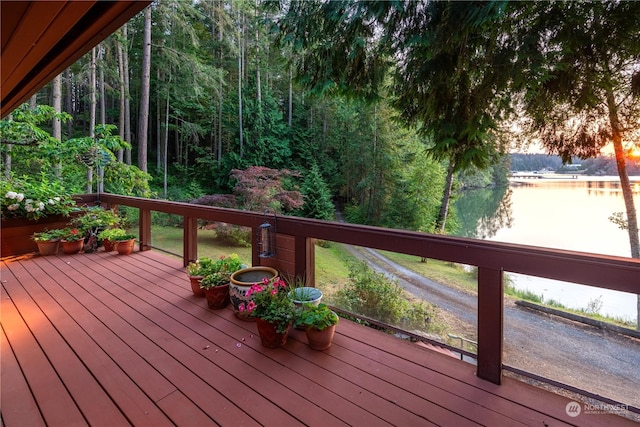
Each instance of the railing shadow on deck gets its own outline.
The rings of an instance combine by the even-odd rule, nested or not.
[[[628,258],[584,253],[447,236],[286,216],[278,216],[276,222],[279,251],[274,259],[259,258],[256,250],[252,251],[252,265],[270,265],[289,275],[304,276],[307,271],[314,272],[314,240],[319,239],[474,266],[478,268],[477,356],[477,376],[496,384],[501,383],[503,369],[504,285],[503,278],[506,271],[636,294],[640,294],[640,260]],[[124,196],[103,193],[78,196],[83,203],[99,203],[105,206],[127,206],[139,209],[139,250],[151,250],[151,212],[155,211],[182,216],[184,227],[183,262],[185,266],[197,257],[197,220],[219,221],[252,228],[252,247],[257,248],[257,229],[264,221],[264,214],[238,210]]]

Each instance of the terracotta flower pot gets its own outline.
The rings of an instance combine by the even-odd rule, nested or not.
[[[322,330],[318,329],[314,327],[309,327],[305,328],[305,330],[309,345],[312,349],[321,351],[329,348],[332,344],[332,342],[335,331],[337,325],[333,325],[329,327]]]
[[[60,244],[60,240],[56,239],[57,240],[40,241],[36,241],[38,249],[38,253],[43,256],[54,255],[58,252]]]
[[[204,291],[208,306],[211,309],[222,309],[228,306],[230,301],[229,290],[229,283],[223,285],[219,285],[205,290]]]
[[[121,255],[128,255],[132,253],[134,248],[135,240],[136,239],[130,239],[128,240],[118,241],[116,246],[117,252]]]
[[[278,275],[278,271],[269,267],[257,266],[239,270],[231,274],[230,279],[230,297],[234,312],[239,319],[249,321],[256,320],[246,312],[241,312],[239,308],[242,303],[247,303],[252,299],[245,294],[254,283],[262,282],[263,278],[272,279]]]
[[[256,318],[256,323],[259,335],[263,346],[269,348],[277,348],[282,346],[286,344],[289,332],[291,325],[289,324],[285,333],[278,333],[275,325],[268,321],[264,320],[260,318]]]
[[[190,283],[193,294],[197,297],[205,297],[205,290],[200,287],[200,283],[203,278],[203,276],[193,276],[189,275]]]
[[[116,246],[116,242],[112,241],[108,239],[103,239],[102,242],[104,249],[106,252],[110,252],[115,250]]]
[[[62,240],[61,243],[63,252],[68,255],[75,254],[79,253],[82,249],[84,245],[84,241],[85,240],[82,239],[75,241],[70,241]]]

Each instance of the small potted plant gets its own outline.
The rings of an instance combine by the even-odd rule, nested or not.
[[[82,250],[84,243],[84,237],[80,231],[76,228],[66,228],[61,231],[61,241],[62,249],[65,254],[74,254],[78,253]]]
[[[32,238],[36,243],[38,250],[39,254],[44,256],[49,255],[54,255],[58,253],[61,238],[63,237],[64,231],[63,229],[48,230],[46,228],[44,231],[40,232],[33,233]]]
[[[331,310],[326,304],[321,303],[317,305],[309,304],[305,304],[305,309],[299,312],[297,320],[298,324],[303,325],[305,330],[308,341],[310,347],[316,350],[326,350],[331,346],[337,323],[339,319],[336,313]]]
[[[191,288],[194,295],[198,297],[204,297],[205,295],[204,289],[200,287],[200,283],[204,276],[214,272],[213,267],[214,262],[212,258],[205,256],[199,258],[196,260],[189,263],[186,268],[187,274],[190,280]]]
[[[310,303],[317,306],[321,300],[323,295],[321,291],[314,287],[306,286],[309,282],[306,274],[303,276],[297,276],[293,279],[286,280],[291,289],[291,296],[296,306],[301,307],[306,303]]]
[[[226,257],[221,257],[214,262],[207,273],[200,282],[200,287],[204,290],[207,301],[208,307],[212,309],[221,309],[226,307],[230,301],[229,293],[230,275],[234,272],[241,269],[243,265],[236,253]]]
[[[256,283],[247,291],[247,295],[251,299],[245,304],[244,302],[240,304],[240,311],[249,313],[249,315],[256,318],[256,324],[262,345],[269,348],[276,348],[284,345],[287,341],[288,334],[294,319],[294,304],[289,295],[289,288],[281,278],[277,277],[271,280],[265,278],[262,282]]]
[[[116,243],[116,249],[119,255],[128,255],[132,253],[134,248],[135,240],[137,236],[134,234],[129,234],[125,233],[125,234],[117,238]]]
[[[109,252],[114,250],[116,246],[116,242],[120,239],[127,234],[125,230],[120,228],[108,228],[98,233],[98,239],[102,241],[105,251]]]
[[[77,216],[71,221],[71,225],[79,229],[84,232],[89,232],[92,228],[96,233],[109,227],[117,226],[120,222],[120,218],[116,212],[110,209],[106,209],[96,206],[83,208],[83,213]]]

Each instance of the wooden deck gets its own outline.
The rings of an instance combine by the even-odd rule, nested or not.
[[[303,332],[294,331],[283,349],[262,348],[253,323],[237,320],[230,309],[209,311],[204,300],[192,296],[182,262],[152,250],[125,256],[108,253],[15,258],[2,260],[1,329],[1,420],[3,426],[141,425],[158,426],[258,425],[369,426],[485,425],[489,426],[634,425],[631,421],[608,414],[582,414],[572,419],[565,411],[570,400],[506,377],[501,387],[475,377],[475,367],[443,354],[342,319],[332,347],[323,353],[309,349]]]

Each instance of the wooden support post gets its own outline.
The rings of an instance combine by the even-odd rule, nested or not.
[[[195,261],[198,257],[197,230],[198,219],[193,217],[185,216],[183,220],[183,265],[186,267],[191,261]]]
[[[151,250],[151,210],[139,208],[139,249],[142,251]]]
[[[302,277],[306,278],[306,286],[315,287],[315,275],[313,274],[315,271],[315,239],[304,236],[295,236],[295,246],[294,273],[296,277]]]
[[[501,384],[502,375],[503,331],[504,296],[503,291],[503,271],[479,267],[478,272],[478,343],[477,376],[496,384]]]

